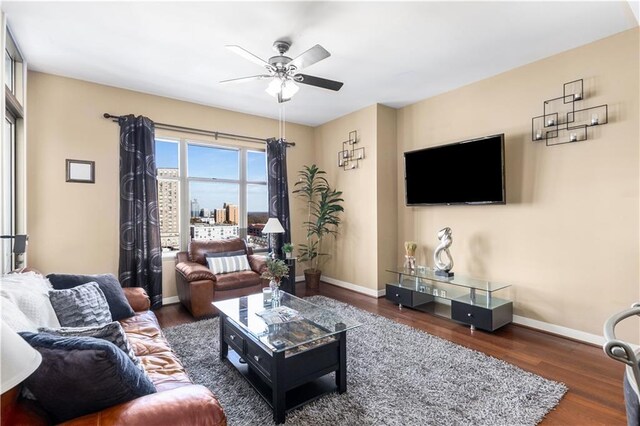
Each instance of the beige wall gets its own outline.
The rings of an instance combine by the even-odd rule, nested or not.
[[[45,273],[55,272],[96,273],[107,272],[118,273],[118,226],[119,220],[118,161],[119,149],[117,124],[103,118],[102,113],[145,115],[158,122],[168,123],[259,137],[278,136],[278,123],[273,120],[140,93],[36,72],[30,72],[28,91],[29,113],[28,140],[28,190],[29,264]],[[296,181],[295,173],[304,164],[311,163],[313,156],[313,128],[288,123],[286,130],[288,140],[296,142],[296,147],[288,150],[288,165],[290,186]],[[96,161],[96,184],[65,183],[65,162],[66,158]],[[163,267],[163,297],[176,296],[173,267],[174,259],[165,259]],[[299,231],[302,218],[295,215],[298,200],[292,200],[292,231],[294,243],[299,243],[304,235]],[[182,136],[176,133],[157,130],[156,136]],[[211,139],[190,135],[183,136],[205,141]]]
[[[398,232],[397,228],[398,210],[394,202],[397,189],[397,145],[396,110],[378,104],[377,113],[377,132],[376,149],[377,171],[376,181],[377,201],[377,227],[378,251],[377,255],[378,289],[382,291],[389,279],[386,269],[396,263],[398,252],[397,238]]]
[[[344,193],[344,209],[343,220],[323,272],[324,276],[349,284],[364,287],[367,294],[376,294],[385,284],[385,268],[395,263],[397,248],[397,210],[395,202],[396,186],[396,110],[380,105],[373,105],[317,127],[315,132],[316,156],[318,165],[326,171],[329,182]],[[358,131],[359,147],[365,147],[365,159],[360,161],[358,168],[346,171],[337,166],[337,154],[342,148],[342,143],[354,129]]]
[[[419,243],[418,263],[432,265],[433,250],[437,244],[436,232],[447,225],[454,231],[452,251],[456,273],[508,283],[514,286],[503,295],[513,298],[516,315],[600,335],[607,316],[640,300],[639,241],[639,34],[636,29],[548,58],[398,110],[398,243],[411,238]],[[405,207],[401,152],[505,132],[507,205],[490,206]],[[582,107],[609,104],[609,125],[589,129],[589,141],[549,147],[530,141],[531,117],[542,114],[542,101],[562,95],[563,83],[584,77],[586,95]],[[640,344],[640,329],[637,323],[622,325],[622,337]]]
[[[332,186],[343,192],[344,210],[338,236],[327,238],[326,252],[331,253],[322,267],[323,276],[332,278],[345,282],[372,289],[377,289],[377,249],[376,226],[377,221],[376,196],[376,122],[377,106],[373,105],[342,117],[315,128],[315,153],[317,165],[327,172],[327,179]],[[358,131],[359,145],[365,148],[366,159],[360,161],[358,169],[345,171],[337,166],[338,152],[342,150],[342,142],[348,140],[350,131]]]

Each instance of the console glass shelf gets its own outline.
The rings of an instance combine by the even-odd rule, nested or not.
[[[412,269],[401,267],[394,267],[386,270],[397,275],[397,282],[387,283],[386,298],[398,304],[400,309],[405,306],[444,316],[469,325],[473,328],[479,328],[492,331],[512,321],[512,301],[495,297],[494,292],[510,287],[510,284],[506,284],[457,275],[452,277],[437,276],[433,269],[423,267]]]

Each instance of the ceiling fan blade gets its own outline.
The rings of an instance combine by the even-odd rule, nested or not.
[[[294,77],[296,82],[314,86],[330,90],[337,91],[343,86],[343,83],[341,82],[303,74],[298,74]]]
[[[237,45],[226,45],[225,47],[242,57],[250,61],[268,69],[273,69],[272,65],[243,48]]]
[[[256,80],[259,80],[267,78],[271,78],[271,76],[269,75],[254,75],[256,76],[251,76],[239,78],[225,80],[218,82],[222,84],[231,83],[239,83]]]
[[[317,44],[308,50],[304,52],[298,56],[288,63],[288,66],[294,66],[297,70],[301,70],[322,60],[332,55],[325,49],[321,45]]]

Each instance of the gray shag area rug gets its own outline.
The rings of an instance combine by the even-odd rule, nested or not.
[[[286,425],[403,425],[535,425],[558,404],[568,388],[563,384],[548,380],[503,361],[458,345],[380,316],[322,296],[313,296],[306,300],[352,318],[364,325],[347,332],[348,388],[345,394],[330,394],[287,414]],[[227,415],[229,426],[274,424],[271,409],[228,361],[219,361],[218,318],[166,328],[164,333],[195,383],[205,385],[218,397]]]

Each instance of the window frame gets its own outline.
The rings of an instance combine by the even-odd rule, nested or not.
[[[178,234],[179,250],[167,251],[168,252],[162,251],[163,258],[166,255],[170,257],[179,251],[183,249],[182,230],[182,223],[181,221],[183,216],[182,207],[183,192],[181,180],[181,170],[180,166],[182,158],[180,144],[180,139],[163,137],[155,137],[154,143],[160,142],[167,143],[172,143],[177,145],[178,163],[178,177],[161,177],[156,174],[158,184],[162,181],[169,181],[178,182],[178,206],[177,210],[178,216]],[[159,197],[159,190],[158,195]]]
[[[190,240],[191,199],[190,188],[190,182],[238,184],[238,209],[239,219],[238,224],[239,238],[247,239],[248,217],[248,185],[263,185],[268,188],[268,169],[266,161],[266,147],[263,149],[242,145],[224,144],[217,141],[215,143],[186,137],[177,138],[173,137],[156,136],[155,141],[178,143],[178,178],[161,178],[167,180],[179,181],[179,219],[180,251],[186,251]],[[190,145],[199,146],[209,148],[229,150],[238,152],[238,179],[194,177],[189,175],[188,153]],[[249,180],[247,175],[248,171],[248,160],[249,152],[264,153],[265,157],[265,181]],[[163,252],[163,257],[174,257],[177,251]],[[256,253],[269,251],[265,249],[253,249]],[[268,200],[267,202],[267,214],[268,212]]]

